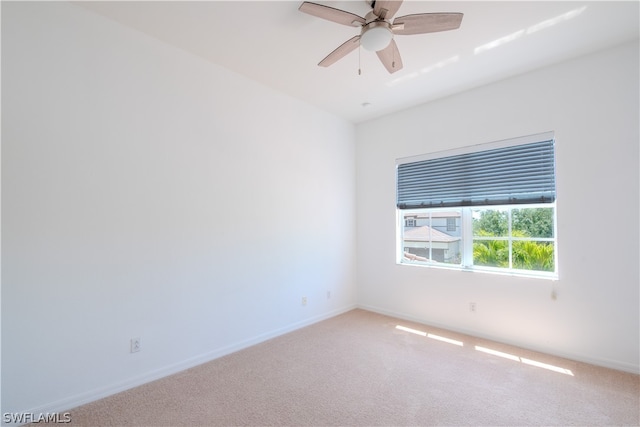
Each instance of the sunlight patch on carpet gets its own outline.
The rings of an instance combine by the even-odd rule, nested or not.
[[[524,358],[514,355],[507,353],[502,352],[479,346],[475,346],[475,350],[496,356],[519,362],[529,365],[572,376],[575,376],[571,370],[553,365],[547,364],[533,360]]]
[[[475,350],[488,354],[536,367],[571,376],[575,376],[571,370],[553,365],[544,363],[537,361],[520,357],[519,356],[503,352],[480,346],[475,346]],[[395,329],[421,336],[462,347],[464,343],[460,341],[429,333],[420,330],[414,329],[400,325],[396,325]]]
[[[398,329],[407,332],[422,336],[427,336],[427,333],[422,331],[417,330],[402,326],[398,325],[397,324],[396,329]]]
[[[400,330],[421,336],[426,337],[443,342],[453,344],[459,346],[463,346],[463,342],[433,334],[399,325],[396,325],[396,329]]]
[[[475,349],[482,352],[500,357],[507,359],[516,361],[520,362],[520,357],[510,354],[494,350],[483,347],[477,346],[475,346]]]
[[[452,344],[459,346],[464,346],[463,342],[456,340],[436,335],[432,334],[427,334],[427,337],[433,339],[444,342]]]
[[[571,370],[548,364],[543,363],[536,361],[523,358],[521,358],[521,362],[527,364],[545,369],[565,374],[567,375],[574,376],[573,372]]]

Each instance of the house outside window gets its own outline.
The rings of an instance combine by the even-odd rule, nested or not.
[[[407,261],[430,262],[459,265],[461,261],[461,236],[447,232],[449,221],[460,221],[461,217],[460,211],[453,210],[447,211],[435,210],[433,211],[418,211],[411,214],[416,216],[416,226],[410,228],[406,226],[403,232],[403,256]]]

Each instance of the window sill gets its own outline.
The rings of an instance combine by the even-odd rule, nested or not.
[[[477,273],[498,275],[507,276],[548,280],[557,281],[559,278],[557,273],[531,271],[513,270],[509,270],[487,267],[475,267],[471,268],[467,267],[451,265],[445,265],[421,263],[400,262],[396,262],[397,265],[425,268],[431,268],[441,270],[448,270],[469,273]]]

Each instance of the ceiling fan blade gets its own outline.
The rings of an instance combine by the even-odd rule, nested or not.
[[[341,45],[336,49],[324,58],[318,65],[323,67],[327,67],[338,61],[349,53],[358,48],[359,44],[360,37],[359,35],[350,39]]]
[[[299,8],[300,11],[320,18],[341,24],[351,26],[360,26],[366,23],[365,19],[355,14],[342,10],[310,2],[303,2]]]
[[[403,35],[421,34],[428,33],[452,30],[459,28],[463,17],[463,13],[425,13],[421,14],[416,14],[408,15],[396,18],[393,23],[393,30],[394,34]]]
[[[395,14],[398,10],[402,4],[402,0],[375,0],[373,9],[373,13],[377,16],[382,19],[390,20]]]
[[[398,49],[396,44],[394,40],[391,40],[390,44],[384,49],[376,52],[379,58],[389,73],[393,73],[403,68],[402,60]]]

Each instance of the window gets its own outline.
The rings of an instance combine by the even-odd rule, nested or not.
[[[425,265],[551,277],[557,277],[555,163],[555,146],[552,133],[538,135],[421,157],[399,160],[397,168],[397,204],[399,224],[398,231],[399,264]]]

